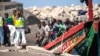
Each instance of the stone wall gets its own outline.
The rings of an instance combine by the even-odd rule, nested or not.
[[[0,11],[6,10],[18,7],[23,7],[23,4],[22,3],[14,2],[1,2],[0,5]]]
[[[10,2],[12,0],[0,0],[0,2]]]

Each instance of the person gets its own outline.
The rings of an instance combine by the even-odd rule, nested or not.
[[[45,35],[44,31],[44,27],[40,24],[42,23],[38,24],[38,30],[36,34],[35,43],[36,45],[41,46],[42,39],[44,38],[44,33]]]
[[[15,40],[14,39],[15,46],[18,48],[22,48],[20,47],[22,46],[26,46],[27,42],[26,44],[25,32],[25,28],[24,30],[25,24],[25,22],[23,16],[19,13],[21,12],[17,11],[17,16],[15,20],[16,33]],[[20,46],[18,45],[22,45]],[[20,37],[21,37],[21,38],[20,39]]]
[[[11,16],[10,18],[8,13],[5,13],[5,20],[8,27],[10,31],[10,45],[13,46],[14,46],[14,40],[15,32],[15,28],[14,23],[12,18]]]
[[[57,35],[59,30],[58,25],[58,21],[55,19],[53,19],[52,26],[52,33],[53,31],[52,35],[51,39],[52,38],[51,40],[53,40],[57,38]]]
[[[0,15],[0,46],[3,46],[4,44],[4,35],[3,24],[3,19]]]
[[[59,29],[59,33],[58,31],[57,37],[61,36],[66,30],[66,26],[65,25],[62,21],[63,20],[58,20],[58,26],[57,26]]]
[[[9,37],[10,32],[7,25],[6,20],[6,18],[4,17],[3,21],[4,20],[3,28],[4,30],[4,45],[6,46],[10,46],[10,42]],[[5,16],[5,14],[3,15]]]
[[[49,32],[50,34],[50,29],[49,22],[47,21],[45,21],[45,28],[44,26],[45,36],[46,40],[45,41],[46,43],[45,44],[49,42],[50,41],[50,37],[48,36],[50,36]]]
[[[42,23],[41,21],[41,26],[39,26],[39,32],[38,37],[39,35],[39,41],[38,42],[39,46],[44,46],[46,43],[47,45],[47,43],[49,40],[49,33],[50,29],[48,25],[49,24],[45,22],[47,21],[43,21]]]
[[[68,31],[71,27],[71,20],[70,22],[69,18],[67,18],[64,23],[66,27],[66,31]]]
[[[40,35],[38,44],[40,45],[38,46],[44,46],[46,42],[46,30],[45,32],[46,28],[45,27],[46,25],[44,21],[42,22],[41,23],[41,28],[39,29]]]
[[[13,15],[11,16],[13,20],[14,25],[15,24],[15,20],[17,16],[17,14],[16,16],[17,10],[13,10]]]

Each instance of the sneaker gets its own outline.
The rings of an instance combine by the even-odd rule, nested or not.
[[[22,49],[26,49],[26,45],[22,45]]]
[[[17,49],[22,49],[22,46],[16,46]]]
[[[22,47],[18,45],[15,44],[14,46],[18,49],[21,49]]]

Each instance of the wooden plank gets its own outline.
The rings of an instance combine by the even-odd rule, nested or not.
[[[78,38],[80,39],[76,40],[78,41],[72,44],[67,48],[63,51],[68,53],[69,52],[76,46],[83,40],[85,39],[86,35],[85,34],[82,36]]]
[[[64,50],[70,48],[74,43],[78,43],[76,42],[81,39],[83,35],[84,37],[85,33],[82,29],[82,32],[79,32],[78,35],[74,36],[72,37],[74,38],[71,38],[68,40],[60,47],[55,51],[53,52],[56,54],[62,53]]]

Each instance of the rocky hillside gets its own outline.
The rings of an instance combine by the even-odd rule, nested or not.
[[[65,7],[56,6],[52,7],[48,6],[40,8],[36,7],[37,6],[27,8],[25,9],[29,11],[38,18],[41,19],[52,18],[59,19],[63,19],[63,20],[67,18],[70,18],[71,21],[74,21],[72,20],[80,17],[82,16],[78,16],[78,12],[81,10],[88,11],[88,9],[86,5],[81,6],[77,5],[79,6],[72,5],[70,6],[63,6]],[[94,4],[96,5],[93,5],[93,12],[94,10],[93,14],[94,12],[94,17],[98,17],[100,14],[100,6],[98,4]],[[88,14],[88,13],[87,12],[84,16],[87,20]]]

